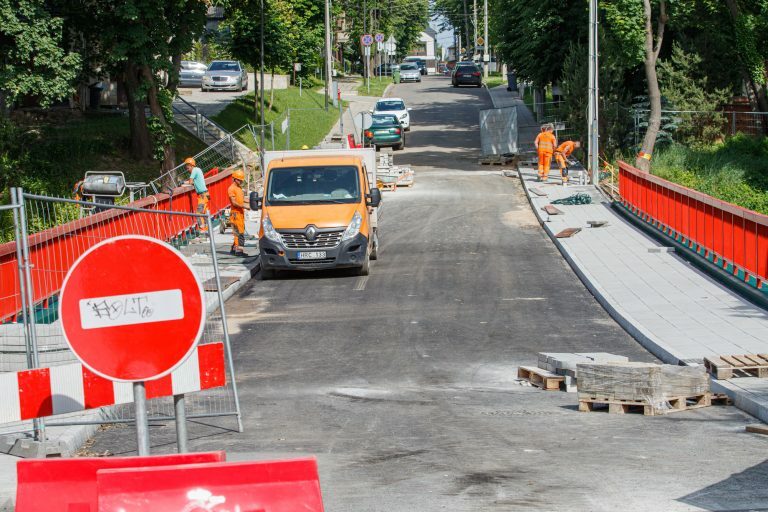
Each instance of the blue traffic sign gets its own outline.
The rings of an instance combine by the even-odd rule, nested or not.
[[[377,43],[381,43],[384,41],[385,37],[383,33],[377,33],[375,36],[375,40]]]
[[[364,34],[361,39],[364,46],[370,46],[373,42],[373,36],[369,34]]]

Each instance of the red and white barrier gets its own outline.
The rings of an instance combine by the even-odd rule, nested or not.
[[[128,382],[112,382],[93,373],[78,363],[66,365],[0,374],[0,424],[79,411],[106,406],[133,402],[132,384]],[[199,346],[181,366],[167,376],[145,383],[147,399],[193,392],[226,385],[226,378],[223,343],[213,343]]]

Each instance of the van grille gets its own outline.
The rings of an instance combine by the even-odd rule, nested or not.
[[[327,248],[333,248],[339,245],[344,230],[342,230],[327,232],[318,232],[313,240],[308,240],[303,232],[279,232],[286,247],[292,249],[304,249]]]

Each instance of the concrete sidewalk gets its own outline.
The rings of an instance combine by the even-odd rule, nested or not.
[[[591,292],[613,317],[619,323],[644,346],[663,361],[674,364],[700,364],[705,356],[768,352],[768,312],[750,303],[698,270],[666,248],[633,227],[622,218],[598,190],[590,185],[561,187],[558,170],[551,173],[549,183],[536,183],[537,173],[532,167],[520,166],[519,175],[536,215],[560,251]],[[713,380],[713,390],[729,393],[739,407],[764,421],[768,421],[768,381],[755,378],[736,378],[729,381]],[[588,193],[594,201],[589,205],[555,205],[563,214],[549,215],[541,208],[553,201],[576,193]],[[556,234],[567,228],[581,228],[580,232],[570,238],[555,238]],[[590,228],[587,221],[607,221],[607,226]]]

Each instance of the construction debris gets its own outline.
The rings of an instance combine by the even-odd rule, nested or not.
[[[556,239],[557,238],[569,238],[573,236],[581,231],[581,228],[567,228],[555,234]]]
[[[691,366],[660,365],[651,363],[611,363],[607,364],[577,364],[578,374],[579,411],[593,411],[596,404],[608,405],[609,413],[624,413],[636,409],[641,409],[645,415],[656,415],[711,405],[710,383],[709,378],[703,367]]]
[[[762,424],[750,424],[745,427],[746,432],[768,435],[768,425]]]
[[[608,225],[608,221],[604,220],[588,220],[587,223],[591,228],[596,228],[603,227],[607,225]]]
[[[567,205],[584,205],[592,203],[592,199],[590,195],[585,193],[578,193],[568,197],[552,201],[552,204]]]
[[[510,154],[505,154],[503,155],[490,155],[481,157],[477,162],[481,165],[506,165],[514,162],[516,157]]]
[[[563,212],[554,206],[550,204],[543,206],[541,209],[547,213],[549,215],[561,215],[564,213]]]

